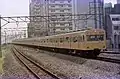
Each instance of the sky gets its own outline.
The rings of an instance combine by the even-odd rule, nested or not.
[[[15,16],[28,15],[29,13],[29,0],[0,0],[0,15],[5,16]]]

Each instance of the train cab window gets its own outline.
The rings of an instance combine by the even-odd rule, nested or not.
[[[103,41],[104,39],[104,35],[87,35],[87,41]]]

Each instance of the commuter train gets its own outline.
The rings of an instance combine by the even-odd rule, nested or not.
[[[79,54],[77,53],[84,55],[96,56],[99,55],[101,50],[105,50],[106,48],[106,38],[105,31],[101,29],[84,29],[74,32],[72,32],[68,33],[55,35],[42,37],[33,38],[25,39],[15,40],[11,43],[15,44],[19,44],[32,45],[37,46],[41,48],[52,50],[56,52],[61,51],[65,51],[65,53],[70,53]]]

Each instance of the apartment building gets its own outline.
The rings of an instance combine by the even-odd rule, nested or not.
[[[111,26],[111,32],[108,33],[112,33],[110,35],[112,48],[116,49],[120,49],[120,14],[110,14],[110,20],[112,21],[110,21],[112,25]],[[110,27],[110,26],[109,25],[109,27]]]
[[[42,18],[37,18],[31,19],[30,23],[28,25],[28,35],[29,37],[42,36],[58,34],[65,33],[70,31],[79,29],[87,27],[98,28],[103,28],[103,15],[102,17],[103,9],[103,0],[71,0],[32,0],[30,3],[30,16],[47,16],[44,18],[44,22],[39,22],[41,21],[40,19]],[[85,15],[82,15],[76,16],[76,14],[85,14]],[[85,18],[87,19],[82,20],[81,17]],[[40,21],[38,22],[32,22],[33,20],[36,21]],[[89,15],[86,16],[86,13],[87,14]],[[94,5],[95,4],[97,5]],[[43,18],[42,19],[43,21]]]
[[[73,29],[73,22],[72,18],[74,17],[70,16],[73,14],[73,3],[72,5],[73,1],[72,3],[73,0],[48,0],[46,3],[46,4],[48,7],[47,6],[48,16],[50,16],[49,21],[49,31],[51,35],[56,34],[64,33],[68,32]]]
[[[34,17],[30,18],[30,23],[28,23],[28,37],[34,37],[41,36],[45,36],[47,31],[46,28],[45,20],[46,21],[45,19],[44,22],[40,20],[44,19],[40,17],[36,17],[32,18]],[[29,6],[29,15],[32,16],[46,16],[45,9],[44,0],[31,0]]]

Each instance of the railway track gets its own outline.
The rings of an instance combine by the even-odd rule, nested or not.
[[[97,57],[96,60],[98,60],[108,62],[119,64],[120,64],[120,60],[119,59],[115,59],[103,57]]]
[[[14,54],[19,60],[23,65],[24,63],[24,65],[36,78],[37,79],[46,79],[44,78],[49,79],[62,79],[55,74],[46,69],[33,60],[23,54],[14,47],[13,46],[13,50],[12,48]]]
[[[113,54],[120,54],[120,51],[103,51],[100,53],[104,53]]]
[[[120,64],[120,60],[118,59],[109,58],[105,57],[100,57],[94,58],[88,57],[84,56],[86,57],[78,55],[74,55],[70,54],[73,56],[76,56],[88,59],[92,59],[102,61],[109,62],[113,63]],[[100,53],[105,53],[112,54],[110,53],[115,54],[120,54],[120,52],[110,52],[112,51],[108,52],[110,51],[104,51],[106,52],[102,52]],[[70,55],[69,53],[61,53],[63,54]],[[30,46],[28,47],[35,48],[34,46],[32,47]],[[23,44],[23,46],[24,46],[24,45]]]

